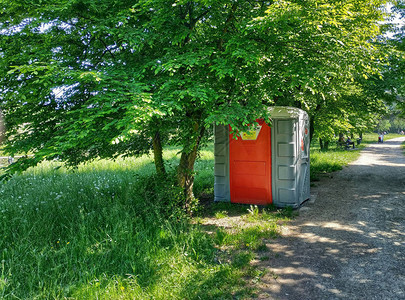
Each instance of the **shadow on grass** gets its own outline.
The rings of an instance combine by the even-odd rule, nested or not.
[[[174,185],[175,175],[163,181],[151,175],[154,166],[149,162],[144,162],[132,168],[124,162],[116,168],[105,163],[89,165],[73,171],[68,171],[51,164],[15,177],[0,186],[0,245],[2,260],[0,275],[0,298],[18,297],[23,298],[63,298],[67,297],[108,299],[115,298],[144,299],[148,298],[165,299],[168,295],[175,299],[211,299],[217,295],[223,298],[230,298],[234,295],[248,293],[242,282],[243,271],[229,263],[219,263],[216,258],[218,251],[214,238],[197,225],[192,225],[180,209],[177,201],[181,201],[181,195]],[[208,190],[211,182],[200,184],[202,190]],[[199,164],[204,173],[211,172],[205,164]],[[168,162],[175,164],[178,158],[174,157]]]
[[[230,298],[251,293],[251,289],[244,285],[243,277],[250,275],[249,262],[261,251],[266,251],[264,240],[279,236],[277,226],[293,216],[293,210],[278,210],[273,207],[257,207],[246,205],[213,202],[213,155],[203,155],[196,164],[195,194],[201,201],[202,207],[199,216],[219,220],[234,217],[243,217],[247,227],[228,226],[234,231],[228,232],[222,224],[192,225],[178,208],[179,192],[174,187],[174,175],[165,181],[154,177],[154,166],[150,156],[140,160],[127,159],[114,163],[104,161],[86,165],[70,171],[63,168],[56,162],[34,169],[12,179],[0,188],[0,248],[3,261],[0,279],[0,297],[41,298],[59,298],[68,297],[109,299],[109,297],[146,298],[164,299],[169,296],[174,299],[198,299]],[[178,159],[173,148],[167,157],[167,169],[174,171]]]

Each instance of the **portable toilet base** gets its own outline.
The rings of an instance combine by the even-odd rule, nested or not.
[[[241,136],[236,139],[230,134],[229,126],[218,125],[214,127],[215,141],[214,147],[215,163],[215,183],[214,187],[215,201],[225,201],[235,203],[266,205],[272,204],[278,207],[297,207],[310,197],[310,193],[309,120],[307,113],[301,109],[290,107],[270,107],[271,124],[266,124],[263,120],[258,120],[258,126],[253,130],[241,133]]]

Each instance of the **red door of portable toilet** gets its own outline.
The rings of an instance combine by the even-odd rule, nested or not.
[[[229,137],[229,166],[230,194],[231,202],[235,203],[239,203],[263,205],[267,205],[272,203],[271,158],[271,128],[262,120],[258,120],[258,126],[253,130],[247,132],[243,132],[236,140],[231,134]]]

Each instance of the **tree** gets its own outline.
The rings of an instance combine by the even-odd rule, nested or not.
[[[399,118],[396,116],[393,117],[392,125],[390,129],[391,132],[401,133],[400,132],[405,130],[405,119],[403,118]]]
[[[335,102],[341,101],[342,87],[362,76],[368,77],[377,72],[374,63],[378,57],[378,49],[372,42],[379,33],[379,22],[383,19],[383,0],[366,1],[258,1],[211,0],[183,1],[143,0],[139,1],[73,0],[24,1],[4,0],[0,12],[0,74],[1,107],[5,116],[7,128],[6,151],[12,155],[18,152],[33,152],[35,157],[19,160],[8,168],[9,172],[24,169],[46,159],[60,158],[71,165],[97,158],[141,154],[153,146],[158,173],[164,176],[165,170],[161,154],[164,137],[182,148],[180,162],[177,171],[177,181],[184,191],[186,209],[190,207],[193,197],[193,166],[207,127],[213,124],[230,124],[236,133],[255,122],[258,117],[269,118],[267,107],[273,105],[291,105],[303,108],[311,113],[319,107],[327,109]]]
[[[394,30],[395,34],[392,40],[390,41],[393,47],[394,51],[393,55],[391,57],[391,62],[389,67],[386,72],[387,81],[390,83],[389,90],[392,94],[396,96],[397,103],[402,109],[402,115],[405,116],[405,48],[405,2],[402,0],[398,0],[394,2],[395,5],[393,9],[394,12],[397,13],[398,17],[401,22],[400,24],[395,24]]]
[[[394,103],[394,104],[389,106],[388,108],[388,112],[381,117],[378,121],[375,128],[374,129],[378,132],[383,132],[385,131],[393,133],[399,133],[405,129],[405,118],[401,117],[403,113],[401,105],[398,105],[398,103]]]
[[[332,141],[336,141],[344,135],[348,135],[352,136],[356,134],[361,138],[363,132],[374,129],[381,116],[387,114],[387,107],[385,102],[381,99],[379,95],[373,92],[372,85],[372,80],[366,80],[358,78],[355,83],[351,82],[344,86],[342,85],[338,98],[333,101],[324,102],[322,105],[318,105],[317,109],[312,112],[311,121],[315,123],[314,129],[314,133],[320,140],[321,150],[327,150],[328,144]]]
[[[384,27],[385,36],[380,37],[379,42],[388,50],[386,54],[388,58],[381,69],[382,77],[374,80],[369,90],[373,93],[379,95],[379,97],[385,101],[388,107],[398,109],[402,111],[402,115],[405,115],[405,76],[404,78],[405,70],[405,4],[403,0],[396,0],[391,3],[392,15]]]

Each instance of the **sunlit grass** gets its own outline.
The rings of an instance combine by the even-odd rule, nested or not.
[[[340,170],[345,166],[358,158],[360,154],[359,150],[341,150],[331,149],[328,151],[321,151],[317,150],[311,151],[311,170],[310,168],[311,176],[311,180],[317,180],[320,174],[323,174],[333,172]]]
[[[115,161],[103,160],[81,165],[76,169],[66,169],[59,161],[45,162],[0,185],[0,298],[11,299],[212,299],[250,298],[253,288],[246,286],[244,278],[259,275],[249,265],[250,259],[242,266],[238,257],[233,251],[225,261],[218,260],[224,255],[215,237],[184,215],[178,203],[181,199],[181,194],[174,186],[174,176],[163,182],[154,176],[154,168],[152,157],[147,155],[139,158],[120,158]],[[213,158],[212,147],[202,151],[196,165],[196,177],[195,190],[197,196],[213,197]],[[171,175],[178,161],[178,149],[168,149],[164,154],[168,162],[168,170]],[[251,256],[255,256],[254,249],[245,249]],[[259,238],[267,234],[264,228]],[[233,239],[247,239],[242,235]],[[247,207],[242,212],[248,214]]]
[[[0,299],[15,299],[215,299],[252,298],[252,288],[245,285],[245,278],[259,278],[263,271],[251,267],[252,259],[269,260],[266,243],[280,234],[280,225],[289,221],[294,215],[294,211],[288,209],[278,210],[273,207],[261,208],[225,203],[213,203],[214,178],[213,174],[214,158],[212,144],[202,150],[195,166],[195,195],[213,205],[197,211],[198,217],[190,220],[180,209],[181,193],[174,187],[174,172],[179,160],[178,149],[174,147],[165,150],[164,155],[170,177],[162,183],[155,175],[155,169],[151,154],[136,158],[120,158],[114,161],[102,160],[81,165],[76,169],[67,169],[58,161],[45,162],[0,185]],[[328,151],[319,151],[316,146],[311,148],[311,175],[313,179],[321,174],[338,170],[358,157],[359,151],[337,149],[332,145]],[[244,225],[237,224],[227,228],[215,225],[210,227],[203,225],[207,217],[225,222],[235,216],[240,218]],[[367,143],[376,143],[377,134],[365,134],[360,149]],[[386,140],[397,136],[386,135]]]
[[[360,144],[355,143],[356,149],[352,150],[353,149],[346,150],[339,147],[335,141],[331,143],[327,151],[321,151],[319,147],[319,143],[315,140],[311,143],[311,180],[318,180],[320,175],[333,172],[340,170],[351,162],[355,160],[360,156],[360,152],[366,145],[378,142],[378,133],[365,133],[362,140]],[[403,137],[403,135],[397,134],[387,134],[384,138],[385,141],[395,138],[399,137]]]

